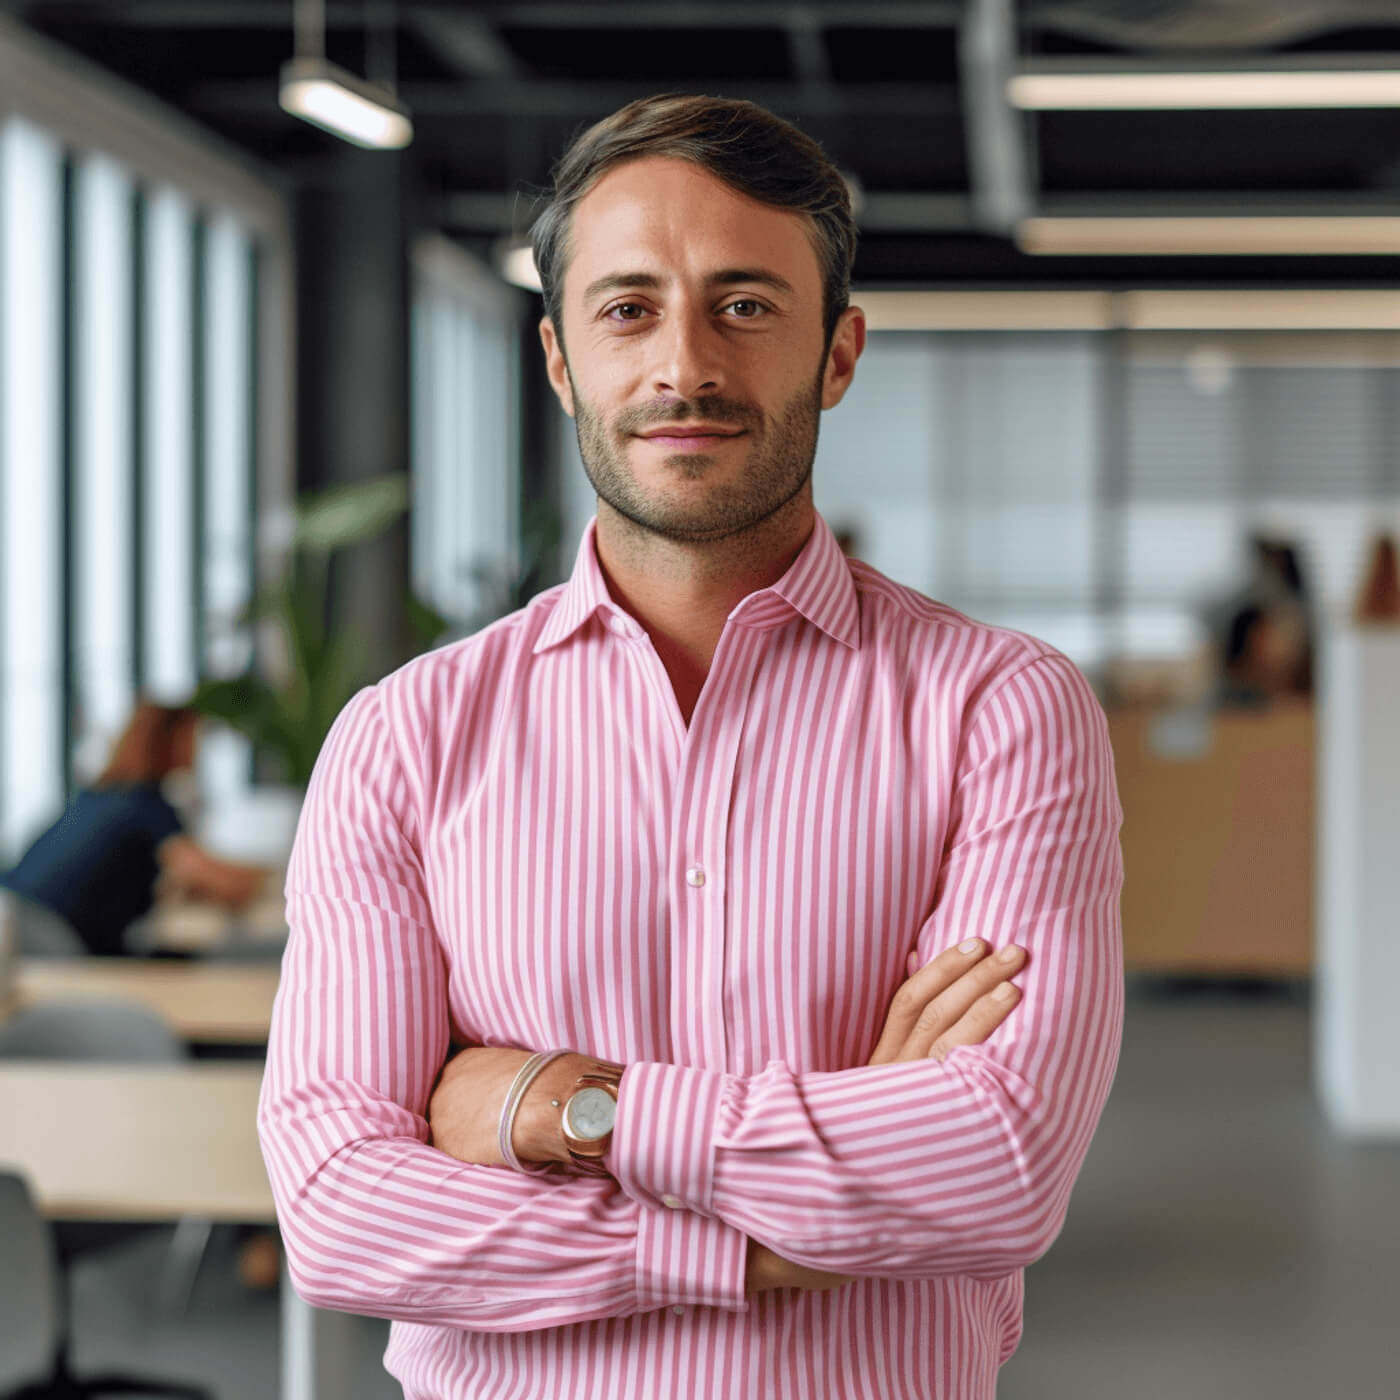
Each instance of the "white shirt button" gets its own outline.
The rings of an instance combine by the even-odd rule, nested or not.
[[[689,868],[686,872],[686,879],[689,885],[696,888],[702,887],[706,881],[706,875],[703,867],[696,865]]]
[[[630,637],[632,633],[631,625],[623,616],[611,613],[608,625],[615,634],[622,637]]]
[[[662,1204],[669,1209],[677,1209],[682,1208],[683,1202],[677,1197],[671,1194],[666,1194],[661,1197]]]
[[[671,1310],[675,1316],[683,1316],[685,1312],[685,1308],[681,1305],[673,1305]]]

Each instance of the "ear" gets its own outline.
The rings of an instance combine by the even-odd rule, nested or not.
[[[565,412],[570,416],[574,416],[574,408],[572,388],[562,341],[556,331],[552,320],[546,317],[539,324],[539,332],[545,355],[548,379]]]
[[[823,373],[822,392],[822,409],[828,409],[837,405],[843,397],[853,378],[857,361],[866,344],[866,326],[864,314],[858,307],[849,307],[841,314],[834,332]]]

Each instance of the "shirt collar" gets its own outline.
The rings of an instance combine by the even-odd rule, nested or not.
[[[857,649],[861,637],[856,591],[847,561],[823,517],[816,515],[813,531],[790,567],[772,586],[748,595],[732,610],[729,620],[749,628],[764,629],[778,626],[799,614],[844,645]],[[596,613],[619,635],[641,636],[641,625],[611,598],[595,552],[596,518],[585,528],[571,576],[533,647],[536,654],[561,643],[583,627]]]

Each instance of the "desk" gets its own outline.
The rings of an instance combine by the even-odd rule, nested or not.
[[[127,932],[128,946],[143,950],[196,954],[220,951],[235,946],[269,946],[285,942],[287,931],[285,902],[279,889],[261,896],[237,912],[215,903],[197,900],[162,900]]]
[[[0,1158],[25,1172],[45,1213],[55,1217],[137,1221],[168,1220],[193,1215],[229,1222],[274,1222],[275,1212],[255,1132],[256,1105],[263,1066],[206,1064],[113,1066],[47,1061],[0,1062]]]
[[[135,959],[78,958],[74,959],[20,959],[14,989],[15,1006],[45,1002],[83,1000],[138,1002],[156,1013],[184,1039],[201,1043],[265,1045],[280,972],[276,965],[190,962],[151,962]]]
[[[0,1063],[0,1162],[24,1172],[41,1208],[52,1217],[162,1222],[193,1214],[220,1221],[269,1223],[276,1215],[256,1136],[255,1119],[261,1065],[106,1066],[26,1061]],[[347,1317],[311,1308],[298,1298],[284,1275],[282,1286],[282,1400],[337,1400],[347,1392]]]
[[[1109,723],[1124,818],[1122,841],[1125,872],[1122,906],[1125,959],[1130,971],[1200,974],[1304,976],[1313,962],[1314,771],[1313,712],[1308,702],[1280,700],[1262,710],[1221,710],[1203,718],[1200,752],[1163,752],[1160,712],[1143,709],[1110,711]]]

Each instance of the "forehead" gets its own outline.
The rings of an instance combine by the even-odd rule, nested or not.
[[[577,296],[597,278],[635,271],[668,280],[698,279],[729,268],[766,268],[781,275],[803,297],[821,298],[821,276],[811,219],[803,213],[772,207],[744,194],[690,161],[650,156],[625,163],[602,176],[575,207],[570,224],[565,275],[565,296]]]

